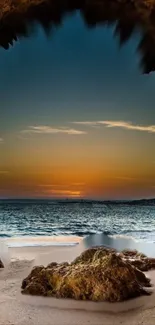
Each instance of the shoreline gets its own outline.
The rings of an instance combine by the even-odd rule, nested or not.
[[[1,237],[0,241],[5,243],[10,247],[20,248],[21,247],[39,247],[66,246],[73,246],[80,243],[84,237],[77,236],[71,235],[66,235],[54,236],[50,236],[44,235],[46,236],[23,236],[7,238],[8,237],[2,238]]]
[[[124,249],[135,250],[144,254],[148,257],[155,258],[155,242],[147,240],[137,238],[123,234],[109,235],[102,233],[93,234],[84,236],[71,235],[43,236],[30,236],[8,237],[4,237],[0,238],[0,258],[4,257],[6,263],[9,258],[10,260],[10,255],[9,251],[15,252],[22,251],[22,257],[24,252],[31,251],[35,258],[37,252],[42,252],[51,251],[58,248],[59,252],[65,248],[71,251],[76,251],[76,256],[80,255],[83,251],[89,248],[97,246],[103,246],[108,247],[114,249],[119,252],[123,251]]]
[[[21,283],[26,274],[27,275],[34,265],[46,265],[50,262],[55,261],[60,262],[73,260],[79,253],[77,249],[79,245],[72,247],[64,247],[60,246],[50,247],[35,247],[9,248],[9,252],[11,261],[6,267],[6,268],[0,271],[0,325],[43,325],[41,324],[50,325],[100,325],[104,323],[107,325],[117,324],[133,325],[142,324],[141,321],[143,318],[143,325],[153,325],[155,314],[155,292],[153,291],[152,295],[145,297],[145,296],[126,301],[119,303],[100,303],[80,301],[38,297],[27,296],[23,296],[20,292]],[[146,273],[151,278],[153,286],[155,286],[155,271],[151,271]]]

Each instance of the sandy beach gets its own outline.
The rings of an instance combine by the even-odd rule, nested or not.
[[[121,303],[97,303],[68,300],[60,300],[52,298],[48,298],[25,296],[21,295],[20,290],[22,280],[29,272],[33,266],[41,264],[46,265],[52,261],[71,261],[79,252],[78,245],[74,247],[62,247],[58,246],[46,247],[35,247],[9,248],[10,261],[4,270],[0,270],[0,325],[40,325],[44,324],[57,325],[84,325],[88,324],[97,325],[104,324],[108,325],[119,324],[134,325],[142,324],[153,325],[155,321],[155,293],[153,292],[151,296],[143,297]],[[152,283],[155,284],[155,272],[152,271],[147,274],[152,279]]]

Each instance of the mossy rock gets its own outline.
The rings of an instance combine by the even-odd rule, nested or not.
[[[107,249],[103,249],[99,248],[93,248],[86,251],[70,264],[66,263],[59,264],[55,263],[51,263],[46,267],[38,267],[34,268],[28,277],[22,281],[22,293],[25,294],[48,296],[60,298],[70,298],[78,300],[103,301],[116,302],[143,295],[147,295],[150,293],[142,287],[150,287],[150,280],[139,270],[123,259],[118,253],[109,251]]]
[[[155,269],[155,258],[148,258],[145,254],[141,253],[136,250],[123,250],[121,253],[122,258],[129,261],[131,265],[135,266],[135,267],[144,272]]]
[[[135,266],[137,268],[143,272],[146,272],[150,270],[155,270],[155,258],[150,258],[144,257],[146,258],[136,259],[134,261],[134,259],[130,261],[131,265]]]
[[[137,251],[138,250],[128,250],[126,249],[122,251],[122,254],[127,257],[132,258],[143,258],[148,257],[146,255],[142,253]]]
[[[91,263],[96,260],[106,256],[110,254],[110,253],[114,253],[117,251],[114,249],[103,247],[102,246],[100,247],[96,246],[88,249],[81,253],[81,255],[76,258],[72,263],[73,264],[82,264]]]

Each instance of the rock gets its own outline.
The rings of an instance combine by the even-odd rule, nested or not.
[[[144,272],[155,269],[155,258],[149,258],[145,257],[147,258],[136,259],[130,260],[130,264],[134,266],[140,270]]]
[[[104,247],[100,246],[102,247],[93,247],[86,250],[71,263],[73,264],[77,264],[81,263],[84,264],[93,262],[93,260],[104,257],[110,254],[110,253],[114,253],[117,251],[114,249]]]
[[[128,260],[130,263],[130,264],[134,266],[140,270],[144,272],[147,271],[154,269],[155,269],[155,258],[149,258],[145,255],[142,253],[137,252],[139,251],[133,250],[125,250],[121,252],[121,255],[124,260]]]
[[[22,288],[25,289],[27,286],[30,280],[31,279],[35,278],[37,275],[38,277],[38,275],[43,268],[44,270],[44,266],[37,266],[33,268],[30,274],[27,278],[23,280],[22,284]]]
[[[4,268],[4,265],[2,261],[1,260],[0,258],[0,268]]]
[[[125,257],[136,258],[143,258],[147,257],[145,254],[141,253],[136,250],[124,250],[121,252]]]
[[[112,253],[116,253],[122,257],[124,261],[126,261],[131,262],[129,263],[142,271],[146,271],[150,270],[155,269],[155,258],[149,258],[144,254],[135,250],[123,250],[122,252],[118,253],[115,249],[103,247],[102,246],[100,247],[94,247],[86,250],[71,263],[74,264],[85,263],[83,264],[94,262],[92,261],[98,258],[101,258]]]
[[[46,267],[35,267],[27,278],[23,280],[22,287],[22,293],[25,294],[48,296],[60,298],[70,298],[78,300],[104,301],[115,302],[122,301],[131,298],[143,295],[147,295],[150,293],[142,287],[150,287],[150,280],[138,269],[131,265],[129,261],[125,261],[121,255],[105,248],[97,247],[99,248],[92,248],[84,252],[70,264],[66,263],[59,264],[55,263],[51,263]]]

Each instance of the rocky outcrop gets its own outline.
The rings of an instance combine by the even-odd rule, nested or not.
[[[101,258],[111,253],[115,253],[119,254],[124,261],[128,261],[130,264],[134,266],[140,270],[144,272],[147,271],[154,269],[155,269],[155,258],[148,258],[145,254],[141,253],[136,250],[124,250],[120,253],[119,253],[114,249],[102,247],[94,247],[89,249],[88,249],[85,251],[73,261],[73,264],[82,263],[89,263],[93,262],[93,260],[97,258]]]
[[[23,280],[22,287],[22,293],[27,294],[61,298],[70,298],[78,300],[105,301],[114,302],[122,301],[131,298],[143,295],[147,295],[150,293],[143,287],[150,287],[150,281],[143,272],[131,265],[129,261],[124,259],[123,255],[112,250],[101,247],[97,248],[92,248],[84,252],[70,264],[66,263],[59,264],[55,263],[51,263],[46,267],[41,266],[35,267],[27,278]]]
[[[128,250],[126,249],[124,250],[120,253],[124,255],[123,256],[127,258],[130,258],[139,259],[148,257],[146,255],[142,253],[137,251],[138,250]]]
[[[4,268],[4,265],[2,261],[1,260],[0,258],[0,268]]]
[[[145,255],[136,251],[137,250],[130,251],[132,250],[125,250],[121,252],[121,255],[123,259],[128,261],[132,265],[139,269],[140,270],[144,272],[155,269],[155,258],[149,258]]]
[[[110,254],[111,253],[116,253],[116,250],[111,248],[104,247],[100,246],[102,247],[93,247],[86,250],[71,263],[74,264],[88,264],[93,263],[94,260],[97,260],[102,258]]]
[[[155,259],[153,258],[144,258],[140,259],[130,260],[131,265],[135,266],[135,267],[144,272],[155,269]]]

